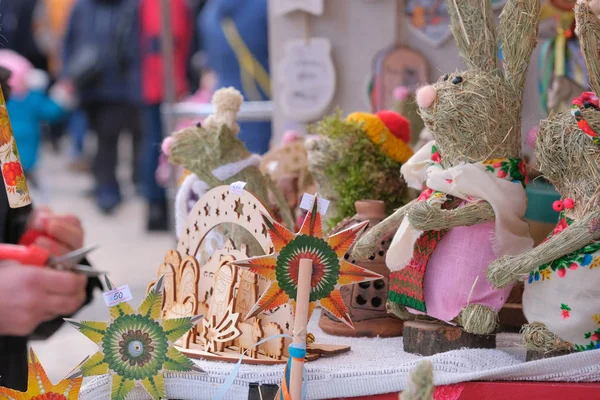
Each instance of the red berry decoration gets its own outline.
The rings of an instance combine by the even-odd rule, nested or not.
[[[559,212],[563,211],[564,207],[563,201],[557,200],[555,201],[554,201],[552,206],[554,210],[554,211]]]
[[[565,207],[567,209],[573,209],[574,207],[574,203],[573,199],[569,198],[568,198],[563,201],[564,208]]]
[[[7,185],[10,186],[16,186],[18,177],[23,176],[23,171],[20,163],[16,162],[7,162],[2,165],[2,174]]]

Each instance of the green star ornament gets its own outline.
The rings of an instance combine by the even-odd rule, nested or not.
[[[147,295],[136,312],[127,301],[110,307],[111,322],[81,321],[66,320],[99,346],[99,351],[85,361],[71,377],[81,375],[85,377],[108,374],[112,376],[111,400],[124,400],[136,384],[141,384],[154,400],[166,398],[164,383],[164,371],[192,372],[203,372],[188,358],[174,348],[173,343],[187,332],[200,320],[202,316],[170,319],[162,320],[163,288],[163,277],[161,277]],[[109,289],[114,289],[107,277],[106,282]]]

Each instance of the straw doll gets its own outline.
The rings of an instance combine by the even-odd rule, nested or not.
[[[265,204],[269,204],[269,190],[273,193],[277,203],[276,207],[286,227],[294,228],[294,219],[284,197],[271,181],[262,174],[259,168],[262,157],[254,154],[250,154],[243,142],[237,136],[241,127],[235,122],[243,100],[242,94],[234,88],[218,89],[213,96],[212,102],[215,107],[215,113],[207,118],[203,123],[176,132],[163,143],[163,151],[169,155],[169,159],[172,163],[182,166],[191,173],[182,183],[176,202],[181,204],[176,211],[178,221],[185,221],[187,214],[185,208],[187,195],[193,188],[196,197],[200,197],[211,188],[240,181],[248,183],[245,189],[251,192]],[[178,226],[185,225],[178,222]]]
[[[402,168],[403,177],[411,187],[423,190],[419,198],[396,211],[393,215],[369,232],[356,246],[354,256],[358,259],[367,258],[381,241],[394,233],[393,241],[385,261],[391,271],[390,282],[389,309],[403,319],[414,319],[413,314],[425,314],[436,319],[459,324],[467,333],[488,334],[495,330],[498,313],[506,300],[511,287],[495,291],[484,275],[490,263],[501,255],[516,255],[533,248],[527,223],[523,219],[526,209],[525,166],[521,159],[521,113],[524,83],[531,54],[536,45],[540,4],[538,0],[509,0],[503,9],[497,34],[491,0],[447,0],[452,32],[461,55],[468,67],[467,71],[444,75],[436,84],[421,88],[417,94],[417,102],[425,124],[435,139],[417,152]],[[504,62],[501,68],[498,56],[498,36],[501,40]]]
[[[559,223],[546,241],[531,251],[516,257],[503,257],[491,264],[488,275],[491,282],[498,287],[505,287],[520,279],[526,279],[523,300],[524,313],[530,323],[524,327],[523,332],[528,349],[545,353],[557,351],[600,349],[600,208],[598,204],[600,197],[600,123],[599,99],[594,93],[587,92],[575,99],[571,110],[552,115],[541,123],[536,143],[536,155],[541,173],[554,184],[563,197],[554,203],[553,208],[560,213]],[[600,60],[598,53],[600,42],[600,23],[587,3],[577,3],[575,10],[581,46],[589,72],[590,84],[595,93],[600,93]]]

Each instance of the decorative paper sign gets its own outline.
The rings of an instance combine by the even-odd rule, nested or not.
[[[447,10],[445,1],[419,0],[406,0],[405,7],[405,13],[409,28],[412,31],[423,39],[427,41],[433,46],[438,47],[450,38],[451,34],[450,25],[450,19]]]
[[[243,194],[245,186],[248,184],[245,182],[237,181],[239,182],[235,182],[230,185],[230,191],[233,193],[241,196]]]
[[[163,276],[149,292],[136,312],[129,303],[123,302],[110,308],[111,322],[81,321],[66,320],[99,346],[99,351],[83,363],[72,376],[83,375],[84,377],[108,374],[112,376],[111,400],[124,400],[136,384],[141,384],[154,400],[166,398],[164,383],[164,371],[187,372],[191,371],[202,372],[193,362],[174,348],[173,343],[185,334],[199,321],[200,317],[186,317],[162,320],[163,288]],[[112,290],[113,284],[106,278],[107,287]]]
[[[311,122],[318,119],[325,113],[335,94],[335,83],[336,77],[333,62],[331,56],[331,42],[326,38],[296,39],[287,43],[285,47],[285,55],[279,67],[279,79],[282,85],[281,102],[282,110],[290,120],[301,122]]]
[[[382,276],[344,260],[344,256],[368,222],[364,222],[327,238],[323,238],[321,215],[319,211],[319,201],[313,201],[312,209],[307,215],[299,233],[294,234],[264,214],[263,218],[275,248],[275,253],[267,255],[234,262],[238,266],[269,279],[272,283],[252,309],[246,318],[250,318],[264,311],[269,311],[289,302],[294,302],[296,297],[300,258],[310,258],[313,262],[312,287],[310,297],[309,317],[314,308],[319,305],[353,328],[348,310],[342,298],[340,286],[381,279]]]
[[[307,211],[311,210],[313,208],[315,196],[305,193],[301,201],[300,208]],[[319,204],[319,210],[322,215],[326,215],[329,205],[330,205],[330,201],[326,199],[322,198],[318,198]]]
[[[0,399],[7,400],[77,400],[82,382],[83,378],[79,377],[71,379],[65,379],[61,381],[55,386],[51,383],[44,369],[37,358],[33,350],[31,348],[29,353],[28,376],[28,386],[26,392],[21,392],[6,388],[0,386]]]
[[[274,13],[278,16],[284,15],[294,11],[301,11],[305,12],[310,13],[317,16],[322,15],[323,11],[323,0],[277,0],[269,2],[270,7],[272,7]]]
[[[21,163],[15,139],[13,133],[3,93],[0,87],[0,162],[2,169],[2,174],[10,208],[19,208],[31,204],[31,199],[23,169]]]
[[[105,302],[108,307],[112,307],[122,302],[126,302],[133,299],[128,285],[124,285],[116,289],[103,293]]]

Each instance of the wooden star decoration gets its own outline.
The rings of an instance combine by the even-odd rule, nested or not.
[[[311,259],[313,267],[310,298],[309,316],[318,304],[349,326],[353,327],[348,310],[342,298],[340,287],[346,285],[381,279],[381,275],[343,260],[344,256],[350,248],[359,234],[367,226],[368,220],[324,239],[318,198],[315,196],[312,209],[307,215],[299,233],[294,234],[264,214],[263,218],[274,245],[274,253],[235,262],[238,267],[245,268],[270,280],[271,284],[251,310],[246,318],[251,318],[264,311],[268,311],[287,303],[294,303],[296,296],[300,258]]]
[[[168,371],[189,372],[193,371],[202,372],[191,360],[176,350],[173,344],[196,324],[202,317],[186,317],[162,320],[163,291],[163,275],[148,293],[136,312],[128,302],[122,302],[110,308],[111,322],[81,321],[66,320],[99,346],[99,351],[85,361],[71,377],[81,375],[85,377],[108,374],[112,376],[111,400],[124,400],[136,384],[141,384],[154,400],[166,398],[164,383],[164,372]],[[112,290],[113,284],[106,278],[107,287]]]
[[[239,199],[235,201],[234,207],[234,211],[237,215],[238,217],[239,218],[244,215],[244,205],[241,201],[240,199]]]
[[[3,387],[0,387],[0,400],[77,400],[83,377],[76,377],[71,379],[67,378],[54,385],[50,381],[44,369],[37,358],[33,350],[31,348],[29,352],[28,375],[28,386],[26,392],[21,392]]]

